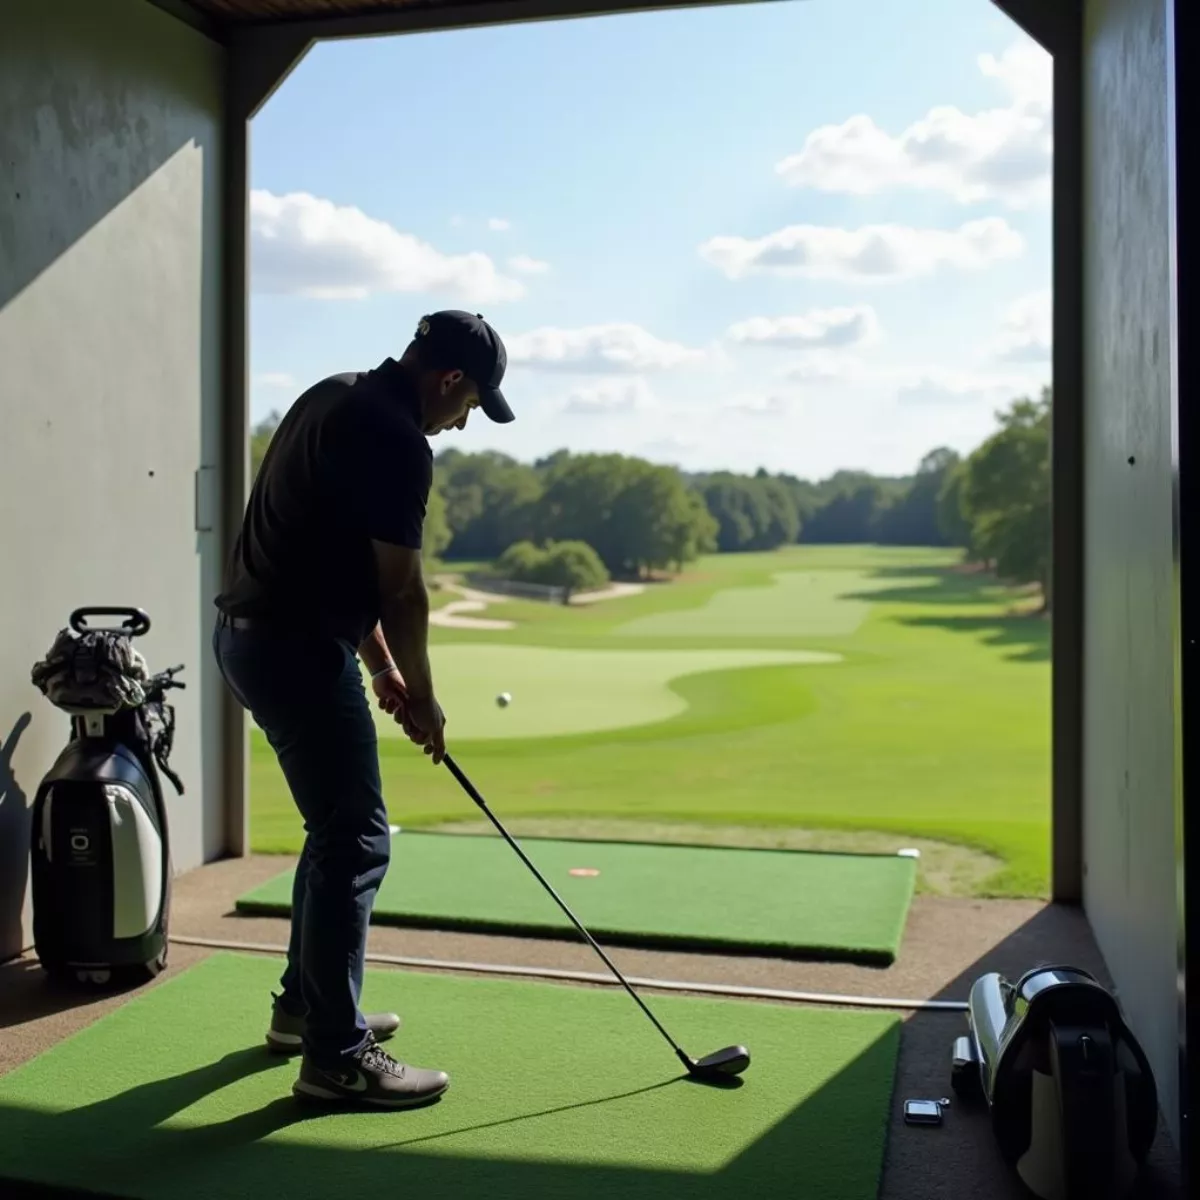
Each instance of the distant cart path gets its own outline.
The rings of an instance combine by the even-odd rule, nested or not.
[[[429,613],[430,624],[448,628],[487,630],[508,630],[516,627],[513,621],[466,615],[485,611],[489,604],[506,601],[512,598],[471,588],[458,583],[454,576],[440,575],[434,577],[443,589],[461,597]],[[571,605],[595,603],[602,600],[615,599],[637,595],[645,590],[645,585],[633,583],[612,583],[608,587],[572,596]]]

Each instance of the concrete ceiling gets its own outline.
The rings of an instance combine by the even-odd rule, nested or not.
[[[232,31],[297,26],[317,36],[393,32],[403,28],[435,28],[594,13],[632,12],[641,9],[661,9],[707,2],[745,4],[745,0],[583,0],[149,0],[154,4],[189,19],[205,21],[214,30]],[[1000,9],[1051,52],[1070,44],[1078,33],[1083,0],[991,0]]]
[[[444,0],[190,0],[190,6],[224,25],[257,25],[289,21],[330,19],[382,14],[390,12],[430,12],[442,8],[487,7],[502,1],[495,0],[453,0],[452,4]]]

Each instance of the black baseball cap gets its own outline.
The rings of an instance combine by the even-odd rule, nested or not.
[[[461,370],[478,388],[481,407],[488,418],[497,423],[507,423],[514,420],[514,415],[500,389],[507,363],[506,350],[500,337],[481,315],[459,310],[443,310],[422,317],[414,337],[418,344],[429,347],[435,360]]]

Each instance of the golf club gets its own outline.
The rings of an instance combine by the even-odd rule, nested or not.
[[[700,1080],[717,1081],[741,1074],[750,1066],[749,1050],[740,1045],[730,1046],[714,1052],[698,1060],[691,1058],[675,1041],[629,984],[619,970],[570,909],[493,814],[483,798],[447,752],[442,760],[465,791],[495,826],[500,833],[557,903],[670,1045],[691,1076]]]

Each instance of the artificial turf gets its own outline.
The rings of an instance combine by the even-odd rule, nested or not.
[[[800,546],[770,554],[716,554],[693,564],[677,581],[651,584],[642,595],[576,607],[506,599],[485,614],[517,622],[509,631],[432,630],[431,656],[448,652],[464,664],[473,649],[544,650],[802,650],[841,655],[834,665],[762,665],[684,675],[667,684],[687,708],[653,723],[557,736],[471,737],[456,724],[455,706],[447,699],[447,743],[501,817],[579,817],[868,831],[960,843],[1000,857],[1001,870],[972,884],[973,895],[1047,895],[1050,857],[1050,626],[1030,611],[1037,599],[960,568],[956,552],[889,548]],[[381,767],[391,819],[407,828],[475,817],[476,811],[452,779],[400,738],[381,739]],[[258,852],[298,852],[304,832],[266,740],[254,731],[251,761],[251,839]],[[781,635],[780,576],[826,575],[805,607],[798,601],[791,634]],[[514,695],[514,706],[488,718],[515,717],[524,702],[518,658],[502,687]],[[739,599],[724,638],[709,620],[721,594]],[[816,635],[811,622],[833,623],[837,605],[847,605],[845,634]],[[653,617],[659,633],[629,633],[632,623]],[[568,683],[562,690],[564,707],[579,703]]]
[[[898,955],[915,881],[915,862],[911,857],[825,854],[792,851],[565,840],[519,839],[526,854],[595,938],[613,944],[763,954],[890,965]],[[579,933],[510,847],[498,836],[402,832],[392,838],[392,860],[376,901],[373,919],[379,923],[578,939]],[[288,914],[291,908],[294,871],[288,870],[236,900],[236,908],[246,914]],[[599,871],[593,875],[571,874],[573,870]]]
[[[369,970],[362,995],[365,1007],[399,1011],[406,1024],[389,1048],[403,1060],[448,1071],[452,1086],[437,1104],[403,1112],[310,1109],[289,1094],[297,1065],[267,1054],[262,1042],[266,998],[280,971],[277,959],[219,953],[163,981],[0,1080],[0,1190],[5,1179],[78,1187],[145,1200],[256,1200],[275,1195],[301,1200],[346,1196],[632,1197],[660,1200],[757,1194],[805,1196],[807,1200],[874,1200],[879,1186],[899,1040],[899,1018],[886,1013],[822,1010],[755,1002],[672,996],[646,997],[659,1018],[696,1057],[733,1042],[749,1046],[753,1062],[737,1087],[711,1087],[688,1080],[670,1048],[623,992],[596,988]]]

